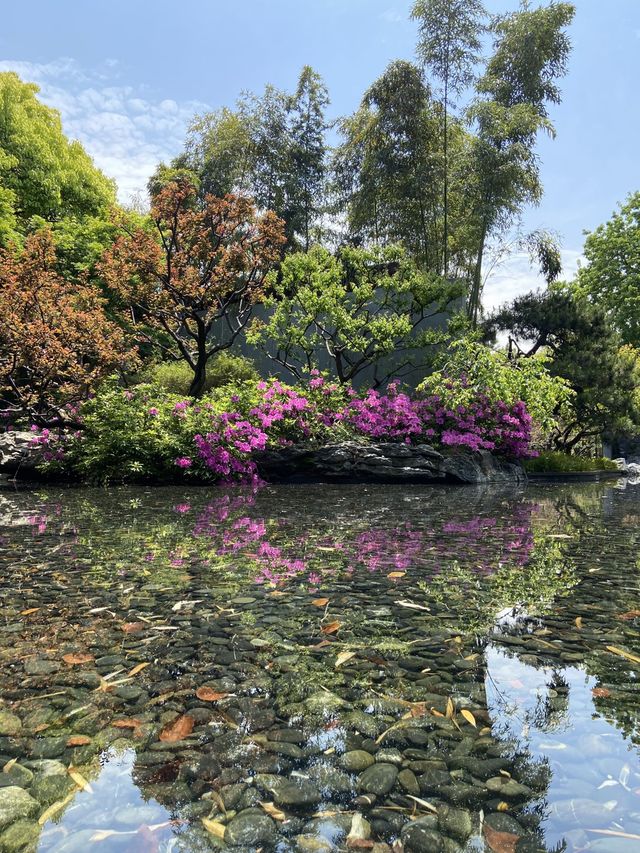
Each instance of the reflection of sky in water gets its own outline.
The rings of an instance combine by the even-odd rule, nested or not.
[[[63,812],[56,815],[44,825],[38,848],[39,853],[79,853],[83,850],[93,848],[109,853],[124,851],[128,853],[163,853],[171,848],[175,829],[170,820],[171,816],[164,807],[152,799],[145,799],[132,778],[136,750],[127,749],[121,752],[110,750],[103,755],[97,777],[87,781],[89,787],[77,793]]]
[[[592,692],[596,685],[595,679],[576,667],[535,667],[493,645],[489,645],[485,653],[487,672],[485,682],[488,707],[497,733],[518,742],[518,751],[528,753],[531,761],[545,763],[551,769],[551,782],[545,794],[546,805],[543,826],[548,848],[567,839],[579,850],[587,843],[602,839],[594,849],[632,852],[640,850],[640,841],[601,835],[597,830],[614,825],[622,832],[636,834],[640,832],[640,762],[637,751],[619,730],[597,713]]]

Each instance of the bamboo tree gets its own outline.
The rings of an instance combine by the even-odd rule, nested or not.
[[[478,60],[481,45],[480,37],[485,28],[483,22],[486,12],[480,0],[416,0],[410,15],[419,22],[419,39],[417,47],[418,55],[432,76],[440,82],[442,95],[443,188],[443,275],[448,276],[449,262],[449,112],[452,105],[451,98],[461,93],[473,80],[475,66]]]

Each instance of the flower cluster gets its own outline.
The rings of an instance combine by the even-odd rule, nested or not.
[[[370,389],[363,398],[352,399],[338,417],[358,433],[380,440],[400,440],[406,442],[429,440],[451,447],[463,447],[473,451],[492,450],[514,458],[531,456],[532,420],[521,400],[510,406],[501,401],[493,402],[485,395],[479,395],[469,404],[454,404],[438,395],[432,395],[424,399],[414,398],[398,391],[397,384],[391,382],[385,395]]]
[[[253,451],[266,448],[267,435],[261,428],[254,425],[237,413],[224,413],[213,419],[216,429],[204,435],[198,434],[194,435],[194,442],[201,459],[209,470],[222,480],[239,480],[245,482],[255,481],[258,477],[255,463],[251,457]],[[185,460],[175,460],[177,464]]]

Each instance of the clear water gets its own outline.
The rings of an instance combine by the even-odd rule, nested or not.
[[[0,850],[77,851],[206,851],[239,843],[242,849],[315,850],[404,847],[413,851],[593,851],[623,853],[640,850],[640,762],[638,757],[640,649],[639,549],[640,487],[623,484],[531,485],[524,488],[311,486],[266,487],[256,492],[158,488],[0,490]],[[353,767],[356,749],[383,765],[383,789],[372,795],[371,771]],[[282,789],[293,779],[296,797]]]

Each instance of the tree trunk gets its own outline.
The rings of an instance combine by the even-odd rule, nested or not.
[[[474,271],[471,291],[467,311],[468,318],[471,322],[474,328],[477,326],[478,315],[480,304],[480,294],[482,286],[482,265],[487,229],[486,220],[484,220],[482,225],[477,257]]]
[[[448,276],[449,256],[448,239],[448,77],[445,77],[444,99],[443,136],[444,170],[443,200],[444,210],[443,228],[444,232],[443,239],[444,256],[443,263],[443,274],[445,278]]]
[[[202,360],[199,359],[194,370],[194,376],[189,389],[189,395],[192,397],[197,398],[201,397],[204,392],[206,383],[206,359]]]
[[[205,390],[206,378],[206,370],[208,358],[207,349],[207,341],[210,329],[202,320],[199,316],[196,321],[197,327],[197,356],[194,369],[194,376],[189,391],[190,396],[197,398],[201,397]]]

